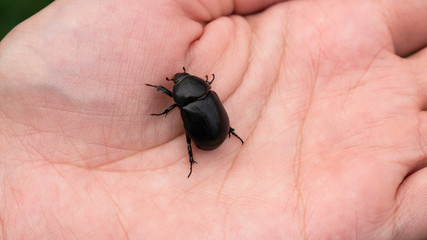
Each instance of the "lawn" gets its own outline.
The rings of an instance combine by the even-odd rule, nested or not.
[[[40,10],[52,2],[52,0],[0,0],[0,40],[14,27],[21,22],[33,15]]]

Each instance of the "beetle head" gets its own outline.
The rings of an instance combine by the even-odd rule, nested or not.
[[[183,72],[185,73],[178,73],[173,76],[173,79],[172,79],[175,84],[176,84],[180,81],[186,77],[184,76],[188,76],[190,74]]]
[[[178,73],[175,74],[173,78],[173,79],[166,78],[166,80],[171,81],[175,82],[173,83],[176,84],[180,81],[186,77],[184,76],[188,76],[190,74],[186,73],[186,71],[184,67],[183,68],[184,72]]]

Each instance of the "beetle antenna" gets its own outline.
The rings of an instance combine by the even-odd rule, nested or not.
[[[184,66],[183,69],[184,73],[186,73],[186,70]]]
[[[171,81],[171,78],[170,80],[167,76],[166,79],[167,81]]]

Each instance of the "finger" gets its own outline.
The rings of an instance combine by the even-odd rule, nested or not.
[[[248,14],[252,13],[257,12],[270,6],[276,3],[283,2],[286,0],[236,0],[235,3],[235,11],[233,12],[240,14]]]
[[[396,223],[396,235],[393,239],[427,239],[427,169],[425,167],[413,173],[404,180],[398,190],[397,201]]]
[[[286,0],[252,0],[218,1],[204,0],[206,1],[182,1],[181,8],[187,13],[191,15],[193,19],[207,22],[217,18],[221,16],[228,16],[231,14],[250,14],[258,12],[280,2],[284,2]]]
[[[401,56],[406,56],[426,46],[427,44],[427,33],[426,29],[427,17],[427,1],[423,0],[382,0],[379,9],[385,9],[384,13],[388,27],[390,30],[393,40],[396,53]]]
[[[396,214],[394,218],[395,235],[392,239],[427,239],[427,157],[427,112],[421,112],[419,118],[419,144],[425,157],[421,155],[418,161],[414,162],[411,167],[410,172],[401,183],[397,191],[396,198]]]
[[[415,79],[417,82],[419,91],[421,107],[423,110],[427,110],[427,48],[425,48],[407,59],[410,67],[409,68],[409,74],[412,74]]]

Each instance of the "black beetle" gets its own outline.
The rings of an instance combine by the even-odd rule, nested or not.
[[[155,116],[165,115],[177,106],[179,107],[186,132],[186,137],[189,156],[190,168],[189,178],[192,172],[192,167],[195,162],[192,155],[191,140],[193,140],[198,148],[205,150],[212,150],[217,148],[223,143],[227,136],[235,135],[243,144],[243,140],[235,133],[233,128],[230,127],[229,118],[216,92],[210,90],[215,77],[214,73],[212,80],[208,81],[208,75],[205,80],[187,73],[183,66],[184,72],[175,74],[173,79],[166,78],[166,81],[174,81],[172,92],[164,87],[148,84],[145,85],[152,87],[173,98],[175,103],[159,114],[150,114]]]

